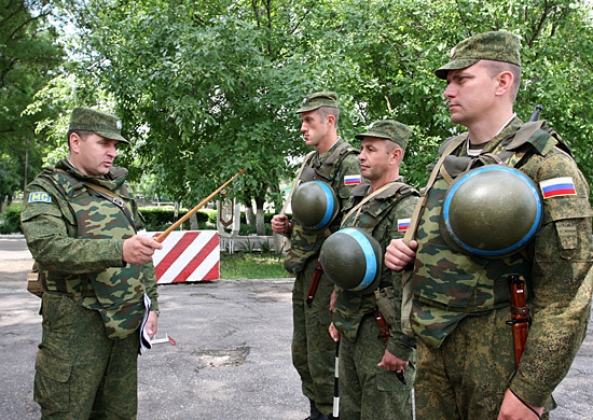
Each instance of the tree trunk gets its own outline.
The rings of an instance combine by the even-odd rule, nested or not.
[[[189,217],[190,223],[190,230],[198,230],[199,228],[196,212]]]
[[[251,201],[250,201],[246,203],[245,204],[246,210],[245,214],[246,220],[246,224],[252,227],[256,224],[255,217],[253,210]]]
[[[256,220],[256,231],[258,236],[265,236],[265,225],[264,212],[263,208],[265,203],[265,200],[256,198],[255,200],[257,209]]]

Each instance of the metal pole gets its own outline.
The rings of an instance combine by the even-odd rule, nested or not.
[[[332,415],[334,419],[339,419],[339,356],[340,340],[336,341],[335,360],[334,386],[333,410]]]

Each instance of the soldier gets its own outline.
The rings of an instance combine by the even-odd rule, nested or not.
[[[41,310],[43,319],[42,339],[37,356],[34,395],[44,419],[135,419],[137,411],[137,358],[139,350],[139,326],[145,313],[144,294],[150,298],[151,308],[145,330],[152,339],[157,330],[158,303],[155,272],[151,260],[155,249],[161,249],[162,245],[150,238],[136,235],[141,222],[136,204],[125,183],[127,169],[112,166],[119,143],[129,143],[121,134],[121,121],[115,116],[85,108],[77,108],[72,112],[68,135],[69,157],[58,162],[54,168],[47,168],[27,187],[21,217],[22,227],[30,252],[39,266],[40,279],[44,287]]]
[[[343,211],[342,227],[356,226],[377,240],[379,266],[371,285],[362,286],[347,263],[339,263],[334,270],[325,269],[328,275],[336,284],[331,333],[336,342],[341,338],[339,357],[340,418],[344,420],[399,419],[413,419],[411,391],[415,374],[415,344],[413,339],[403,334],[401,326],[402,275],[381,266],[384,252],[391,239],[403,237],[418,198],[418,191],[405,184],[399,170],[411,132],[408,127],[396,121],[380,120],[371,125],[367,132],[356,136],[362,143],[359,158],[362,175],[367,181],[353,189],[351,197]],[[322,247],[320,260],[324,268],[336,261],[326,261],[336,252],[337,256],[355,261],[358,257],[361,265],[365,265],[366,258],[348,245],[349,241],[341,237],[347,230],[340,230],[327,240]]]
[[[567,373],[587,331],[593,282],[591,216],[588,185],[563,140],[542,121],[523,124],[512,109],[521,82],[520,38],[508,32],[492,31],[465,39],[452,50],[449,62],[434,73],[448,82],[444,94],[448,101],[452,121],[468,128],[467,132],[446,142],[440,149],[441,157],[432,170],[426,198],[411,226],[417,223],[415,239],[407,243],[399,239],[392,241],[385,256],[385,265],[397,271],[414,262],[414,271],[410,284],[413,295],[413,328],[418,338],[418,369],[415,383],[417,419],[527,419],[548,418],[548,411],[554,407],[552,392]],[[498,196],[499,202],[482,213],[475,210],[480,203],[463,195],[472,193],[459,188],[471,178],[485,179],[486,170],[492,172],[517,172],[514,183],[483,182],[479,186],[485,199]],[[499,248],[489,249],[482,244],[511,237],[515,233],[502,222],[492,223],[497,214],[508,211],[535,227],[532,238],[519,246],[511,240]],[[521,176],[533,183],[540,222],[523,217],[533,209],[520,206],[506,195],[508,189],[521,182]],[[526,317],[530,311],[530,323],[527,339],[513,336],[518,316]],[[465,231],[451,231],[449,211],[464,216]],[[512,302],[526,295],[528,305],[518,306]],[[465,202],[463,206],[446,208],[449,202]],[[486,228],[488,235],[474,235],[478,228]]]
[[[290,222],[285,214],[275,215],[271,222],[273,232],[290,237],[291,246],[284,264],[286,270],[296,276],[292,294],[293,318],[292,361],[301,378],[303,394],[310,400],[310,420],[321,420],[331,418],[333,393],[335,345],[328,332],[330,321],[329,301],[334,285],[324,276],[313,279],[317,267],[319,251],[324,240],[340,226],[335,216],[349,196],[351,188],[360,183],[360,169],[356,158],[358,151],[337,135],[339,113],[337,97],[334,92],[318,92],[306,97],[297,111],[302,121],[301,130],[307,146],[315,146],[315,151],[308,154],[301,169],[299,180],[304,183],[298,188],[315,186],[314,182],[327,193],[334,208],[333,215],[321,225],[304,224],[295,217]],[[304,200],[293,197],[292,204],[293,215],[300,213],[303,219],[307,218],[308,212],[325,214],[326,209],[313,208]]]

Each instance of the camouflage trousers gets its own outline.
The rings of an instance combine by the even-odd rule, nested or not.
[[[417,352],[417,372],[415,384],[416,406],[416,420],[496,419],[505,394],[515,370],[512,330],[505,322],[510,319],[510,307],[492,311],[486,315],[469,317],[464,318],[438,350],[428,346],[419,338]],[[541,419],[549,418],[545,412]]]
[[[139,345],[138,334],[134,333],[124,339],[112,340],[107,338],[103,321],[99,312],[78,306],[70,297],[45,292],[42,299],[43,331],[35,366],[34,399],[41,406],[42,419],[135,419],[137,412],[137,361]]]
[[[324,275],[322,276],[314,299],[310,308],[306,302],[306,295],[317,263],[316,259],[310,259],[305,265],[302,271],[297,274],[292,293],[293,317],[292,360],[293,364],[300,376],[302,384],[302,391],[305,396],[314,402],[319,411],[326,415],[331,414],[333,405],[333,393],[335,354],[335,343],[329,334],[329,328],[331,321],[331,314],[329,308],[330,297],[334,287],[332,282]]]
[[[404,420],[413,418],[412,397],[412,390],[415,373],[415,366],[413,362],[406,368],[405,373],[407,385],[403,385],[397,378],[395,372],[382,369],[377,366],[383,357],[386,347],[379,335],[380,331],[375,319],[371,316],[366,316],[361,322],[355,343],[342,337],[340,344],[339,361],[340,420]]]

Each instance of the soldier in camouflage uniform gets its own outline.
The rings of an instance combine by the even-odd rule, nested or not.
[[[118,144],[128,142],[121,134],[121,122],[117,117],[86,108],[76,108],[72,113],[68,135],[69,157],[58,162],[55,168],[47,168],[27,187],[21,217],[22,227],[29,248],[40,269],[40,278],[44,287],[41,310],[43,319],[42,338],[37,357],[34,390],[35,401],[39,403],[43,419],[135,419],[137,411],[137,360],[139,349],[139,327],[145,312],[143,296],[147,295],[152,303],[145,331],[152,337],[156,333],[158,310],[156,279],[152,258],[155,249],[161,249],[162,245],[150,238],[136,235],[141,223],[137,206],[125,183],[126,169],[112,166]]]
[[[445,163],[434,168],[435,181],[427,193],[425,207],[419,214],[415,239],[406,244],[400,240],[393,241],[387,249],[385,264],[397,271],[414,261],[414,274],[410,284],[413,295],[413,328],[418,338],[416,389],[417,419],[527,419],[548,418],[548,411],[554,407],[552,392],[567,373],[586,333],[593,285],[591,211],[588,185],[562,139],[542,122],[524,124],[512,111],[520,83],[520,39],[508,32],[487,32],[464,40],[453,49],[449,62],[435,72],[438,77],[448,81],[444,96],[448,99],[452,122],[467,126],[468,132],[448,142],[441,154],[473,165],[490,164],[498,161],[522,171],[538,186],[543,212],[542,225],[524,249],[498,258],[485,258],[460,251],[447,244],[439,228],[440,213],[450,180],[456,176]],[[531,324],[520,364],[516,369],[512,328],[505,323],[511,318],[509,283],[510,275],[525,278],[527,301],[531,314]],[[493,226],[492,235],[504,232],[505,226]]]
[[[415,344],[413,339],[403,334],[401,326],[402,274],[382,266],[376,295],[362,290],[346,290],[336,285],[332,335],[337,340],[341,337],[339,360],[340,419],[345,420],[368,420],[413,419],[411,394],[415,373]],[[359,157],[362,175],[368,181],[353,189],[351,198],[343,209],[345,216],[341,227],[356,226],[363,229],[377,240],[384,251],[392,239],[403,237],[418,198],[417,191],[404,183],[399,170],[411,132],[407,126],[392,120],[384,120],[373,123],[367,132],[356,136],[362,143]],[[389,327],[389,335],[382,336],[381,326],[376,322],[376,315],[385,317]],[[404,375],[406,384],[397,379],[396,372]],[[378,308],[377,298],[382,299],[387,308],[382,305]]]
[[[307,229],[294,218],[291,222],[284,214],[274,215],[271,223],[273,231],[289,237],[291,246],[284,264],[287,271],[295,275],[295,281],[292,294],[293,318],[292,361],[301,378],[303,394],[310,400],[311,413],[308,419],[314,420],[331,418],[333,393],[335,345],[329,334],[330,316],[329,303],[333,285],[325,276],[321,276],[316,293],[311,305],[306,304],[306,297],[317,263],[320,248],[326,237],[339,228],[339,220],[334,220],[328,227],[318,230]],[[360,183],[360,169],[357,159],[358,151],[337,135],[337,128],[339,113],[337,97],[334,92],[319,92],[307,96],[296,113],[301,115],[301,131],[308,147],[313,145],[316,150],[305,157],[301,174],[301,181],[306,182],[314,179],[325,183],[331,187],[341,207],[349,197],[352,187]]]

